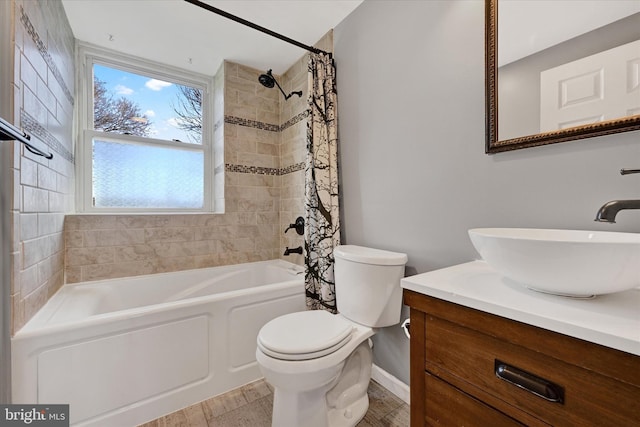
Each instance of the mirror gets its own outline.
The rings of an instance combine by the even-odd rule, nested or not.
[[[623,0],[558,0],[552,1],[530,0],[485,0],[486,120],[486,153],[494,153],[629,131],[640,130],[640,2]]]

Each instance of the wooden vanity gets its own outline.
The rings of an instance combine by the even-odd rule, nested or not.
[[[593,426],[640,426],[640,291],[634,290],[615,296],[602,296],[589,300],[576,300],[537,293],[513,283],[506,283],[483,263],[475,262],[403,279],[404,303],[410,306],[411,360],[411,426]]]

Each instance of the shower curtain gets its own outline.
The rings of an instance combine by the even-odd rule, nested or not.
[[[306,211],[305,228],[305,278],[307,307],[311,309],[324,309],[336,314],[337,310],[335,294],[333,248],[340,244],[340,228],[338,190],[337,145],[337,96],[335,78],[335,68],[331,55],[322,53],[311,53],[308,68],[308,91],[309,117],[307,123],[307,152],[305,168],[305,207]]]

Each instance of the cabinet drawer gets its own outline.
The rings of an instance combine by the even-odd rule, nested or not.
[[[425,379],[426,402],[425,407],[425,426],[481,426],[504,427],[525,426],[525,425],[501,413],[433,376],[426,372]]]
[[[598,426],[615,426],[638,425],[640,418],[640,388],[571,364],[551,356],[553,349],[547,349],[543,354],[440,318],[427,314],[425,321],[425,369],[468,394],[517,419],[520,410],[545,422],[557,426],[589,425]],[[551,402],[511,383],[496,377],[496,359],[522,371],[560,386],[563,394],[562,403]],[[530,335],[529,340],[537,341],[534,333]],[[512,321],[509,327],[513,328]]]

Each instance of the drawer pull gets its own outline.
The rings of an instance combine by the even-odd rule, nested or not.
[[[495,362],[495,373],[497,377],[532,393],[549,401],[563,404],[564,392],[563,388],[553,383],[502,362],[496,359]]]

